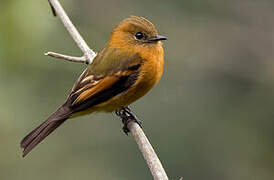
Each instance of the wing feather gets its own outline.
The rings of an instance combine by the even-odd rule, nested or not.
[[[115,73],[110,74],[104,77],[92,74],[92,72],[85,70],[88,72],[83,73],[82,77],[79,78],[72,91],[67,101],[73,111],[76,112],[82,111],[91,107],[98,104],[102,103],[119,94],[125,91],[133,85],[137,79],[139,73],[139,69],[141,65],[135,63],[128,67],[129,68],[124,68],[119,71]]]
[[[80,93],[76,99],[72,104],[72,106],[87,99],[91,97],[95,94],[107,88],[108,88],[119,79],[119,76],[112,75],[114,76],[108,76],[98,81],[97,82],[95,86],[90,86],[91,88],[86,88],[86,90]],[[90,84],[89,84],[85,86],[89,86]],[[84,86],[83,88],[85,88]]]

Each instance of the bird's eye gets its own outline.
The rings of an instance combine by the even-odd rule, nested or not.
[[[144,34],[141,32],[139,32],[135,34],[136,39],[140,40],[140,39],[144,38]]]

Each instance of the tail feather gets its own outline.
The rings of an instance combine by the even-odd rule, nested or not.
[[[20,144],[21,148],[23,148],[23,157],[24,157],[35,147],[51,133],[69,118],[70,114],[67,108],[63,107],[61,107],[44,122],[31,132],[25,137],[23,139]]]

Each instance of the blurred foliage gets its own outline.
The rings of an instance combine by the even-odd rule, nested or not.
[[[110,1],[88,0],[76,1],[68,0],[61,2],[76,26],[92,48],[99,51],[107,41],[112,28],[123,19],[131,15],[139,15],[149,18],[158,28],[160,33],[167,36],[169,40],[165,43],[166,59],[164,76],[159,84],[145,97],[133,104],[134,110],[143,121],[145,131],[155,148],[170,178],[175,180],[182,176],[186,179],[197,180],[203,179],[220,180],[247,180],[252,179],[269,180],[274,178],[274,130],[274,60],[274,0],[247,0],[243,1],[233,0],[172,0],[130,1],[122,0]],[[69,180],[80,179],[151,179],[151,175],[133,139],[124,135],[121,130],[122,124],[118,118],[110,114],[95,114],[76,119],[66,123],[48,138],[25,159],[21,158],[21,151],[19,145],[21,138],[43,121],[62,103],[77,77],[86,66],[45,57],[43,53],[47,51],[54,51],[66,54],[81,55],[80,51],[66,31],[58,18],[53,17],[47,1],[24,0],[1,0],[0,5],[0,140],[0,179],[40,179],[65,179]]]

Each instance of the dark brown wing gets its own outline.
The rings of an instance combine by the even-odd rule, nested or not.
[[[92,107],[92,106],[100,104],[125,91],[133,85],[136,81],[138,77],[141,64],[133,64],[127,68],[119,71],[115,73],[102,77],[94,75],[86,70],[83,75],[79,80],[72,90],[70,96],[68,97],[67,104],[69,104],[71,110],[75,113]]]

